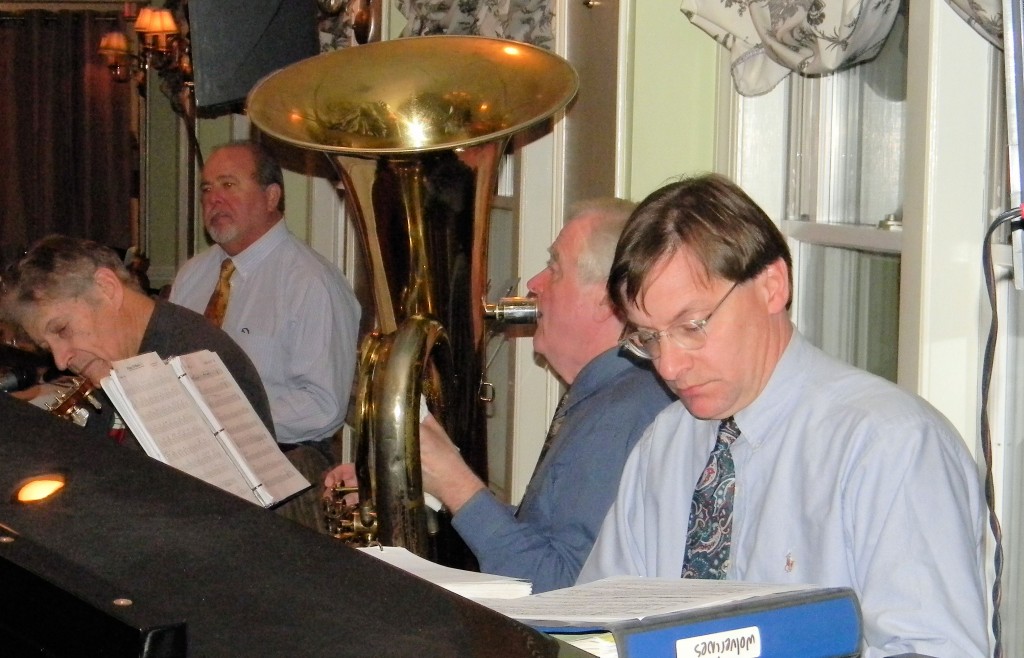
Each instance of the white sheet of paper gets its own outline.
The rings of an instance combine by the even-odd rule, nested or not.
[[[104,379],[103,386],[129,428],[149,455],[187,473],[246,499],[253,500],[253,494],[239,481],[237,469],[219,442],[214,439],[213,432],[180,383],[175,372],[155,353],[151,352],[116,362],[113,369],[116,375]],[[197,441],[199,435],[209,436],[209,440]],[[162,437],[158,445],[154,438],[154,434]],[[132,404],[126,404],[126,398],[132,400]]]
[[[205,399],[211,412],[220,421],[241,457],[238,463],[251,466],[249,477],[261,483],[273,500],[281,500],[308,486],[308,482],[282,453],[276,442],[250,404],[241,389],[217,354],[209,351],[200,351],[172,359],[171,364],[179,374],[183,372],[189,375],[181,380],[186,387],[194,387],[198,391],[197,400]]]
[[[418,556],[404,548],[375,546],[358,549],[366,553],[460,595],[473,599],[481,597],[496,599],[516,598],[529,595],[532,589],[531,583],[525,580],[456,569],[437,564]]]

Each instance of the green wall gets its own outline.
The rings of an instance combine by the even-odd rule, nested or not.
[[[634,0],[635,28],[634,34],[632,143],[628,190],[630,198],[639,200],[668,181],[681,175],[710,171],[714,163],[714,141],[717,123],[716,88],[720,54],[728,55],[712,38],[690,24],[674,2],[657,2]]]
[[[148,107],[146,118],[147,142],[145,155],[146,159],[145,202],[144,219],[148,231],[146,248],[150,259],[150,278],[152,286],[159,287],[171,281],[176,270],[178,257],[177,232],[179,209],[178,167],[179,163],[179,121],[159,87],[159,82],[151,75],[146,94]]]

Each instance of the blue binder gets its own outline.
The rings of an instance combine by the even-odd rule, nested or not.
[[[768,593],[719,604],[688,608],[666,613],[594,624],[533,623],[539,629],[559,636],[608,632],[614,637],[619,658],[749,658],[760,656],[775,658],[844,658],[860,655],[862,639],[862,618],[858,600],[852,588],[837,587],[804,589],[778,593]]]
[[[773,658],[834,658],[860,655],[862,622],[859,604],[853,590],[846,588],[830,588],[766,596],[718,607],[696,610],[610,625],[616,641],[620,658],[657,658],[663,656],[672,658],[729,656],[739,658],[746,656],[769,656]]]

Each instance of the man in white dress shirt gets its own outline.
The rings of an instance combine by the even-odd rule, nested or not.
[[[925,401],[891,383],[827,356],[796,332],[788,316],[791,293],[791,259],[784,236],[759,207],[738,187],[720,176],[710,175],[673,183],[651,194],[634,212],[621,237],[608,283],[610,296],[635,329],[623,343],[649,360],[682,401],[661,412],[629,457],[613,504],[577,582],[622,574],[658,577],[709,576],[748,581],[850,587],[858,594],[863,616],[863,658],[910,653],[949,658],[988,656],[984,568],[985,504],[975,463],[953,426]],[[734,495],[723,485],[715,502],[693,495],[722,471],[734,471]],[[709,457],[715,444],[731,444],[731,459],[712,464]],[[731,499],[731,514],[703,514],[724,499]],[[690,518],[716,520],[713,524],[690,524]]]
[[[356,363],[360,308],[350,285],[340,270],[290,233],[284,221],[283,177],[280,167],[264,148],[253,142],[231,142],[212,151],[202,172],[201,194],[205,230],[216,244],[187,262],[176,276],[169,299],[203,314],[218,283],[222,261],[230,258],[234,265],[226,311],[221,327],[247,352],[262,377],[269,398],[278,442],[286,452],[299,445],[309,445],[324,454],[328,464],[334,462],[329,441],[345,420]]]

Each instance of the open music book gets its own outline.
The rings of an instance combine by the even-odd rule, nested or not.
[[[148,455],[189,474],[264,507],[271,507],[308,488],[310,484],[287,459],[216,352],[204,350],[164,361],[154,352],[115,362],[109,376],[103,379],[102,386],[120,415]]]

